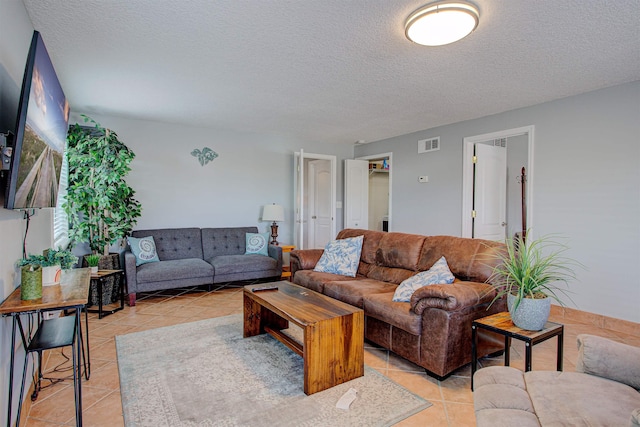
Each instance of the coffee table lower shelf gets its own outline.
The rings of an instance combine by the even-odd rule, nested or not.
[[[304,368],[304,393],[310,395],[364,375],[364,314],[362,310],[291,283],[282,281],[277,283],[278,291],[252,292],[253,285],[246,286],[244,290],[244,330],[243,334],[245,338],[261,334],[268,333],[303,358]],[[281,330],[289,328],[289,321],[303,330],[303,343],[298,342]]]

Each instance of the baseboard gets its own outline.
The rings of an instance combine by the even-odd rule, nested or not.
[[[563,307],[556,305],[551,305],[551,315],[558,320],[565,319],[581,323],[591,324],[601,328],[623,333],[637,337],[640,337],[640,324],[633,322],[579,310],[567,307]]]

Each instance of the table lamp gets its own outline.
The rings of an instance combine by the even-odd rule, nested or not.
[[[283,206],[274,204],[270,205],[264,205],[263,210],[262,221],[272,221],[271,228],[271,236],[272,240],[269,244],[278,245],[280,244],[277,242],[278,230],[278,226],[277,222],[281,222],[284,221],[284,211]]]

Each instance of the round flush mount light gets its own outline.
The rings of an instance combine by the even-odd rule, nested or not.
[[[429,46],[440,46],[455,42],[469,35],[477,26],[479,22],[479,13],[476,7],[466,2],[442,1],[424,6],[412,13],[407,19],[405,25],[405,34],[408,39],[418,44]]]

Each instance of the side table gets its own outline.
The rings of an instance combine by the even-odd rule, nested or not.
[[[547,340],[553,337],[557,337],[557,370],[562,372],[563,366],[563,337],[564,325],[552,322],[547,322],[542,330],[538,331],[530,331],[522,329],[514,325],[508,312],[503,312],[472,321],[472,345],[471,388],[473,391],[473,376],[477,369],[477,328],[484,329],[505,336],[505,347],[504,354],[505,366],[509,366],[510,360],[510,351],[511,339],[514,338],[525,342],[525,372],[532,370],[532,348],[534,345]]]
[[[124,270],[100,270],[96,273],[91,275],[91,284],[96,283],[96,287],[98,294],[98,309],[87,309],[88,312],[94,313],[98,313],[98,318],[101,319],[106,316],[121,310],[124,308],[124,302],[125,274]],[[113,309],[105,311],[103,307],[103,289],[105,280],[110,277],[114,277],[119,283],[119,293],[120,305]]]
[[[25,384],[25,376],[27,371],[28,357],[34,352],[38,354],[38,377],[35,384],[32,400],[36,399],[40,389],[42,354],[44,350],[65,346],[72,346],[76,426],[82,427],[82,408],[81,379],[82,373],[81,360],[84,368],[84,376],[88,381],[90,374],[89,330],[86,326],[86,338],[83,338],[80,316],[88,301],[90,278],[89,268],[63,270],[60,284],[44,287],[41,299],[26,301],[21,300],[19,286],[0,305],[0,316],[12,316],[11,344],[8,349],[10,354],[8,392],[7,419],[7,426],[15,425],[19,427]],[[18,333],[25,352],[25,357],[16,420],[12,418],[14,373],[15,367],[15,351]],[[32,338],[22,323],[21,315],[37,316],[39,327]],[[75,315],[43,321],[42,313],[48,311],[59,311],[75,310]],[[85,325],[88,327],[87,316],[85,311]]]
[[[283,265],[283,269],[281,278],[284,279],[291,281],[291,272],[290,265]],[[279,245],[282,249],[283,254],[285,253],[289,253],[293,250],[295,249],[295,245]]]

